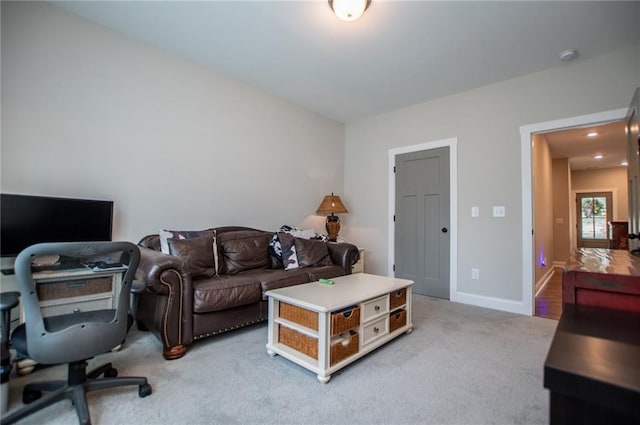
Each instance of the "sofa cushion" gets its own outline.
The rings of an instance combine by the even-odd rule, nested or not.
[[[233,275],[246,270],[261,268],[271,268],[271,259],[268,248],[271,235],[263,232],[246,232],[235,232],[234,236],[228,234],[220,240],[221,254],[224,264],[224,270],[228,275]]]
[[[281,288],[296,285],[310,282],[307,270],[300,269],[288,271],[282,269],[278,270],[270,269],[272,270],[253,270],[242,273],[242,276],[251,276],[259,281],[262,289],[262,294],[269,290]]]
[[[193,309],[194,313],[204,313],[222,310],[258,302],[262,299],[262,294],[260,282],[255,277],[240,275],[234,276],[219,276],[208,279],[202,279],[193,281]]]
[[[295,248],[299,267],[320,266],[326,266],[334,264],[332,263],[326,243],[316,240],[310,240],[299,238],[295,238]]]
[[[342,267],[335,265],[327,265],[329,266],[315,267],[305,268],[309,276],[309,281],[314,282],[320,279],[330,279],[341,276],[345,275],[345,271]]]
[[[191,274],[192,278],[210,278],[216,275],[214,255],[215,238],[208,236],[188,239],[181,239],[171,238],[167,239],[170,254],[181,258],[184,262],[185,271]]]

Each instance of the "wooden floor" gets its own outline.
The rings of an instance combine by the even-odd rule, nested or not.
[[[543,290],[535,299],[535,314],[536,316],[559,320],[562,312],[562,274],[560,269],[556,269],[554,273]]]

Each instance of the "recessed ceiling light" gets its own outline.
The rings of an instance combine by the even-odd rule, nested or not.
[[[599,134],[596,132],[589,132],[587,135],[587,137],[595,137]]]
[[[598,154],[593,157],[596,159],[602,159],[603,157],[603,155],[599,154]]]
[[[619,164],[622,166],[628,166],[628,162],[626,160],[624,161],[623,161]]]

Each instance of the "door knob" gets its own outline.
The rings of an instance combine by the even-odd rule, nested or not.
[[[448,231],[449,230],[445,227],[444,227],[440,230],[444,233],[447,233]]]

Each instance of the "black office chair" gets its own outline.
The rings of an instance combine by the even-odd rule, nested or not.
[[[69,242],[65,243],[48,243],[31,246],[20,253],[15,262],[15,272],[20,292],[25,321],[14,330],[11,337],[12,346],[20,353],[40,364],[49,365],[68,363],[68,377],[66,381],[55,381],[27,384],[23,391],[23,402],[29,404],[3,418],[2,425],[10,424],[63,399],[72,399],[81,425],[91,423],[86,394],[90,391],[128,385],[137,385],[139,396],[144,397],[151,394],[152,390],[145,377],[117,377],[117,371],[109,363],[87,373],[87,360],[99,354],[109,352],[124,341],[129,327],[130,291],[140,257],[138,246],[128,242]],[[119,296],[115,303],[115,308],[43,317],[38,296],[38,290],[32,274],[34,260],[56,254],[64,267],[83,267],[105,262],[126,264]],[[51,392],[42,397],[42,391]]]

